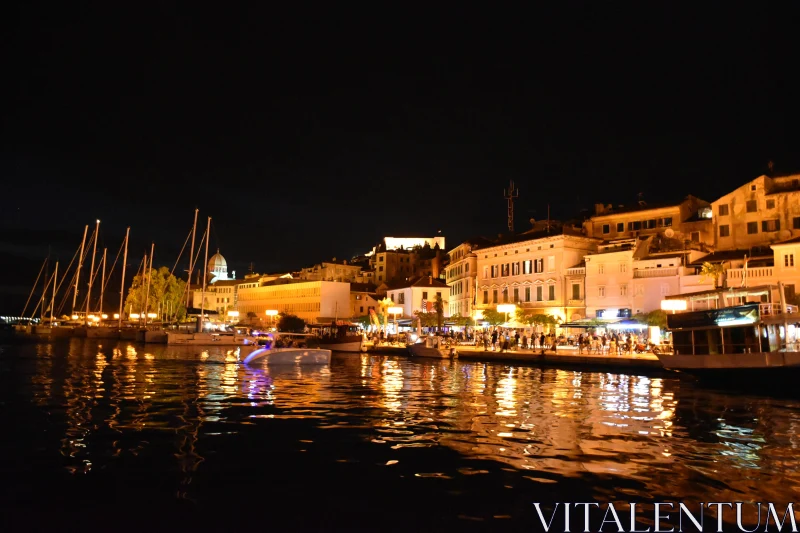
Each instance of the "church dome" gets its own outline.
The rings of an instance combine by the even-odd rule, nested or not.
[[[210,273],[225,274],[227,271],[227,263],[223,256],[217,251],[209,260],[208,265],[208,269]]]

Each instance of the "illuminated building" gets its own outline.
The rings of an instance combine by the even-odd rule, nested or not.
[[[471,316],[476,295],[477,287],[477,250],[487,246],[492,246],[492,242],[481,237],[468,240],[448,252],[449,263],[445,271],[446,282],[449,287],[449,315]]]
[[[448,287],[445,283],[432,277],[417,277],[406,281],[393,282],[388,285],[387,296],[398,306],[403,308],[403,317],[413,317],[415,311],[430,312],[435,312],[433,306],[437,296],[441,297],[444,304],[444,316],[449,316],[448,297],[449,292]]]
[[[265,319],[267,310],[276,310],[280,313],[294,314],[307,322],[328,322],[336,318],[350,318],[351,311],[350,298],[350,282],[308,281],[280,278],[271,281],[247,284],[238,288],[238,310],[241,317],[248,316],[248,313],[254,313],[256,317]]]

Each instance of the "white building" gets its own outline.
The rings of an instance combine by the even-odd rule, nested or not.
[[[350,293],[350,283],[344,282],[316,281],[305,281],[280,278],[261,283],[254,287],[251,282],[238,288],[238,310],[242,320],[253,312],[258,319],[266,320],[268,310],[295,315],[310,323],[329,322],[335,319],[351,318]]]
[[[519,235],[512,241],[477,250],[478,288],[476,310],[496,309],[497,304],[512,303],[523,309],[560,318],[562,322],[580,319],[585,316],[585,303],[580,270],[584,257],[596,250],[599,239],[587,238],[580,234],[580,230],[565,227],[557,234],[550,234],[546,231],[529,232]]]
[[[219,280],[228,280],[235,279],[235,271],[233,271],[230,277],[228,276],[227,263],[224,257],[218,251],[208,261],[208,277],[207,282],[212,284]]]
[[[449,312],[450,316],[458,315],[471,318],[477,293],[477,284],[478,270],[477,263],[478,259],[477,250],[484,247],[492,246],[492,242],[483,238],[473,238],[461,244],[448,253],[449,257],[449,264],[445,270],[445,279],[449,289]]]
[[[444,316],[450,316],[448,300],[449,289],[446,283],[429,276],[409,279],[411,280],[390,284],[387,289],[387,297],[391,299],[396,306],[403,307],[403,317],[408,318],[414,317],[416,312],[435,312],[434,305],[437,296],[442,298],[444,309]]]

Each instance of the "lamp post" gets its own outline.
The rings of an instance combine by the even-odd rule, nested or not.
[[[392,306],[387,309],[387,313],[394,315],[396,334],[397,335],[399,335],[399,331],[397,319],[397,315],[403,313],[403,307],[397,306]]]
[[[269,318],[269,322],[270,326],[272,326],[274,319],[274,317],[278,315],[280,313],[276,310],[266,310],[265,313]]]
[[[501,313],[505,313],[506,317],[506,324],[508,321],[508,317],[509,313],[514,313],[516,310],[516,305],[514,304],[499,304],[501,305],[497,305],[497,311]]]

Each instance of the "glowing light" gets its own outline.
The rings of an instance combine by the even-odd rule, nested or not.
[[[78,320],[79,317],[80,316],[72,314],[74,315],[71,315],[71,319],[74,320]]]
[[[516,305],[514,304],[499,304],[501,305],[497,305],[497,312],[504,313],[512,313],[516,311]]]
[[[157,314],[155,313],[148,313],[147,316],[149,318],[156,318],[157,316]]]
[[[661,309],[665,311],[685,311],[687,308],[687,302],[684,300],[661,300]]]
[[[395,306],[391,307],[390,306],[387,310],[389,314],[393,314],[394,315],[403,313],[403,307]]]
[[[265,312],[267,316],[268,316],[272,317],[277,315],[280,313],[276,310],[266,310]]]
[[[130,316],[131,319],[136,320],[140,318],[140,314],[136,313],[131,313]]]
[[[101,315],[102,319],[107,319],[108,317],[108,315],[107,314],[103,314]]]
[[[114,319],[119,319],[120,317],[119,313],[116,313],[113,315]]]

